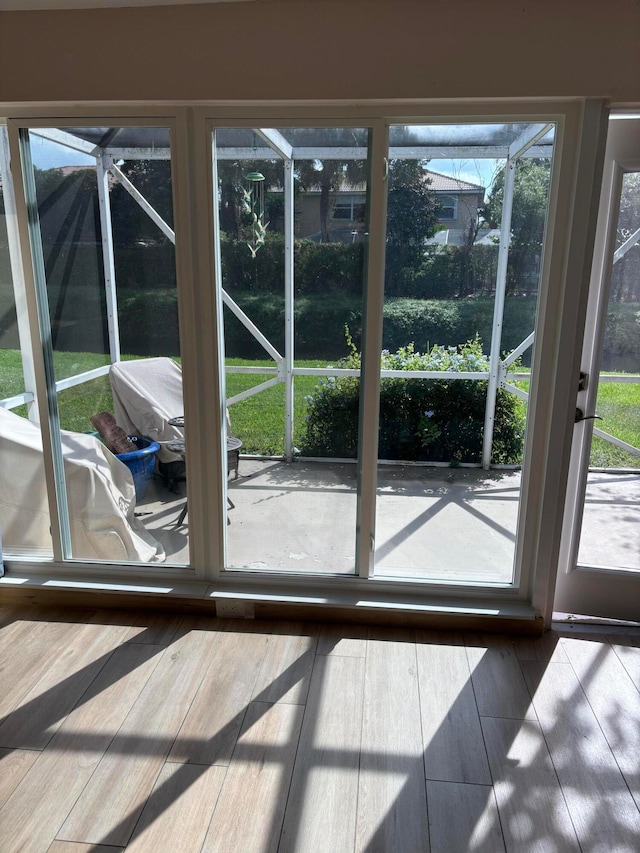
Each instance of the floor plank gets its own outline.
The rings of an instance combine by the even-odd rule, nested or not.
[[[215,633],[208,668],[169,756],[171,762],[228,765],[246,713],[267,648],[268,635],[248,633],[237,631]]]
[[[364,701],[355,850],[365,852],[400,850],[410,853],[429,850],[429,840],[424,773],[424,762],[417,674],[416,648],[414,643],[368,640],[365,673]]]
[[[427,790],[431,847],[431,853],[504,853],[505,849],[494,792],[491,786],[447,782],[427,781]]]
[[[427,779],[443,781],[491,784],[491,778],[465,649],[463,645],[452,645],[445,639],[418,630],[416,647],[420,692],[422,725],[425,753],[425,770]]]
[[[535,721],[483,717],[481,721],[486,744],[506,849],[510,853],[541,853],[548,850],[557,853],[579,853],[580,849],[561,789],[539,725]]]
[[[522,661],[527,660],[569,663],[562,645],[562,635],[556,631],[545,631],[542,636],[534,637],[521,636],[513,638],[512,642],[518,659]]]
[[[630,636],[608,635],[608,639],[614,651],[624,667],[637,689],[640,691],[640,637],[636,636]]]
[[[546,740],[583,853],[607,850],[631,851],[640,847],[640,815],[619,768],[570,664],[554,663],[545,664],[529,661],[523,663],[523,671],[533,698],[534,705]]]
[[[55,660],[67,643],[72,643],[76,635],[82,631],[83,625],[74,623],[19,620],[7,627],[0,649],[0,676],[2,687],[0,694],[0,718],[5,717],[13,711],[47,671],[51,661]],[[20,649],[20,654],[16,654],[16,649]]]
[[[161,648],[127,645],[115,651],[79,705],[67,718],[45,750],[41,753],[0,811],[0,838],[4,838],[2,853],[46,851],[87,783],[156,665]]]
[[[117,853],[125,848],[103,845],[81,844],[81,843],[61,841],[54,841],[48,849],[47,853]]]
[[[249,707],[201,853],[236,853],[240,851],[259,851],[263,853],[276,853],[302,724],[303,708],[299,705],[252,703]],[[251,816],[249,820],[238,819],[240,815]]]
[[[511,638],[484,635],[466,638],[466,649],[479,716],[501,717],[516,719],[535,719],[535,712],[520,667]]]
[[[195,695],[212,654],[212,633],[194,631],[184,635],[162,652],[158,664],[57,836],[60,840],[77,841],[125,846],[129,841],[139,816],[152,789]]]
[[[317,636],[300,636],[278,633],[268,637],[263,661],[253,690],[252,701],[275,703],[304,704],[308,693],[317,642]]]
[[[640,694],[620,660],[607,641],[603,642],[572,637],[563,639],[563,647],[576,674],[638,806],[640,808],[640,702]]]
[[[162,613],[156,613],[152,611],[136,611],[102,610],[94,615],[92,622],[102,624],[127,626],[128,630],[124,639],[129,642],[144,643],[154,645],[168,645],[174,640],[181,624],[183,617],[178,614]]]
[[[38,745],[37,751],[0,747],[0,853],[113,853],[124,850],[181,853],[296,851],[303,853],[425,853],[559,853],[636,853],[640,848],[640,812],[634,799],[640,749],[640,637],[609,628],[572,626],[535,638],[459,635],[394,628],[168,616],[135,612],[14,608],[3,611],[4,626],[0,631],[0,703],[10,706],[4,735]]]
[[[352,853],[354,846],[364,679],[364,658],[336,655],[318,656],[315,663],[284,822],[279,853],[310,853]]]
[[[318,640],[317,655],[332,655],[358,657],[364,658],[366,654],[366,642],[368,634],[367,626],[343,624],[327,624],[320,627]]]
[[[163,850],[184,853],[200,853],[202,846],[226,773],[225,767],[176,764],[165,763],[149,798],[142,812],[131,841],[127,846],[127,853],[156,853]]]
[[[40,753],[38,751],[22,750],[14,750],[0,749],[0,809],[28,771]]]
[[[43,749],[107,662],[114,649],[124,641],[127,629],[119,626],[106,626],[88,623],[67,637],[54,659],[49,660],[46,671],[31,690],[23,698],[19,706],[0,724],[0,746],[19,748]]]

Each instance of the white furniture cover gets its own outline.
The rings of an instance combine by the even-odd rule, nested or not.
[[[91,435],[61,431],[73,558],[88,560],[162,562],[165,558],[164,549],[135,516],[135,490],[130,470],[98,440]],[[45,484],[41,433],[38,425],[0,407],[0,523],[4,552],[51,554],[50,519]]]
[[[161,448],[156,457],[162,462],[172,462],[182,458],[166,449],[165,442],[183,437],[183,429],[167,424],[170,419],[183,415],[182,376],[181,368],[167,356],[134,360],[120,361],[111,365],[109,376],[112,390],[116,423],[128,433],[144,436],[160,443]]]

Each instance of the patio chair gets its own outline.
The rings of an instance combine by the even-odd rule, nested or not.
[[[62,431],[61,438],[73,557],[78,559],[135,562],[162,562],[165,558],[164,550],[135,515],[136,504],[134,483],[130,470],[96,438],[86,434]],[[39,425],[0,407],[0,525],[5,550],[14,550],[18,553],[51,554],[50,518],[43,464],[42,438]]]
[[[160,443],[161,449],[156,456],[161,464],[183,461],[183,456],[169,449],[168,443],[184,437],[181,419],[183,413],[182,374],[181,368],[171,359],[166,357],[151,358],[116,362],[111,366],[109,374],[113,395],[115,420],[127,433],[143,435]],[[239,473],[239,452],[242,442],[232,434],[228,411],[226,417],[227,463],[228,474],[234,469],[236,480]],[[177,420],[182,426],[170,423]]]

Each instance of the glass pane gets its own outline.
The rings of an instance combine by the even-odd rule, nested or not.
[[[419,578],[443,582],[512,583],[526,407],[524,400],[499,384],[495,397],[495,412],[487,409],[492,356],[498,376],[527,393],[548,195],[553,131],[549,131],[538,146],[516,162],[508,266],[500,279],[498,261],[507,160],[474,153],[483,136],[507,148],[528,135],[529,125],[494,126],[458,125],[432,127],[392,127],[388,191],[387,239],[379,436],[379,455],[375,576]]]
[[[603,420],[594,422],[596,429],[604,434],[593,436],[578,559],[581,564],[640,571],[640,547],[637,533],[640,522],[640,342],[639,325],[640,311],[640,173],[624,174],[608,305],[600,376],[597,395],[596,412]]]
[[[48,507],[46,501],[45,478],[41,439],[34,396],[35,390],[29,352],[29,340],[24,309],[24,283],[18,258],[17,225],[15,215],[13,188],[8,168],[8,140],[5,128],[0,127],[0,146],[4,155],[0,161],[0,527],[4,555],[50,558],[53,554]]]
[[[184,431],[168,422],[183,413],[177,309],[169,135],[167,129],[138,128],[139,134],[123,135],[122,128],[55,128],[30,131],[28,144],[39,220],[37,238],[41,245],[46,301],[51,326],[54,370],[71,538],[71,558],[86,560],[184,564],[188,562],[188,525],[174,526],[186,501],[184,479],[184,444],[171,448],[169,442],[181,439]],[[157,136],[163,147],[149,144]]]
[[[365,248],[367,235],[368,131],[362,128],[223,128],[215,132],[222,273],[227,402],[230,434],[242,442],[239,478],[229,465],[227,547],[228,567],[301,572],[351,573],[355,572],[356,470],[360,392],[359,378]],[[287,268],[292,269],[292,317],[286,318]],[[287,387],[291,381],[291,445],[287,447]],[[285,185],[289,167],[294,173],[291,211]],[[293,217],[291,256],[287,267],[287,224]],[[287,352],[285,330],[293,324],[293,351]],[[270,380],[272,384],[247,397],[245,393]],[[346,368],[356,375],[344,377]]]

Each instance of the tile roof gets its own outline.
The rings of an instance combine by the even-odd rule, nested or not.
[[[484,193],[485,187],[458,179],[429,170],[425,170],[425,172],[431,182],[429,187],[436,192],[469,192],[474,191]]]
[[[429,170],[425,170],[425,175],[430,181],[429,188],[436,192],[473,192],[484,195],[485,187]],[[362,193],[366,192],[366,185],[363,181],[357,184],[353,184],[346,182],[340,188],[339,193]],[[320,190],[315,190],[316,194],[320,194]]]

